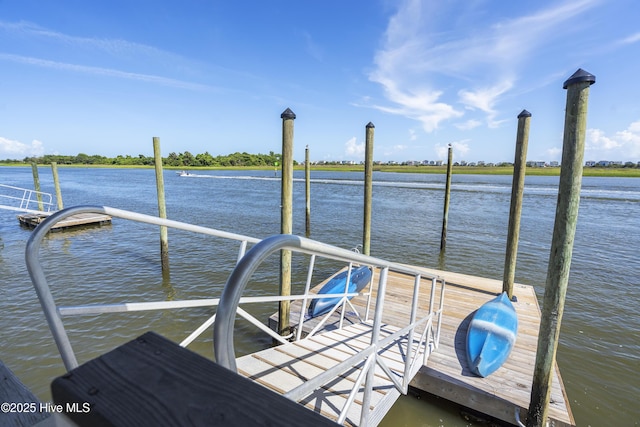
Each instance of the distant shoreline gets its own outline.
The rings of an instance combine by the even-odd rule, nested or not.
[[[446,166],[429,166],[375,165],[373,169],[376,172],[442,174],[446,174]],[[640,178],[640,168],[616,168],[584,167],[582,176],[605,177],[629,177]],[[498,175],[513,175],[513,167],[508,166],[494,167],[462,166],[453,166],[453,174]],[[171,170],[187,170],[194,171],[217,170],[275,170],[269,166],[223,167],[190,167],[186,166],[178,167],[165,165],[164,169]],[[317,171],[350,172],[364,172],[364,165],[313,165],[310,170]],[[559,176],[561,167],[526,167],[526,175],[535,176]],[[128,165],[65,165],[59,164],[58,168],[127,168],[152,169],[154,166]],[[10,163],[0,163],[0,166],[13,167],[31,167],[29,165]],[[294,170],[304,170],[304,166],[296,165]],[[48,167],[48,165],[37,165],[41,167]]]

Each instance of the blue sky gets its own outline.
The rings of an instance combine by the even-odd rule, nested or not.
[[[175,152],[226,154],[237,151],[264,153],[281,151],[281,114],[287,107],[295,111],[294,157],[302,161],[308,144],[312,160],[363,160],[365,124],[375,124],[374,158],[383,161],[429,160],[446,159],[446,145],[453,144],[455,160],[498,162],[513,161],[518,115],[524,108],[532,113],[528,160],[560,161],[566,97],[562,85],[579,67],[597,76],[590,91],[585,160],[640,161],[640,4],[635,0],[590,0],[519,2],[480,0],[427,1],[403,0],[244,1],[82,0],[0,0],[0,159],[47,154],[153,155],[152,136],[160,137],[163,156]]]

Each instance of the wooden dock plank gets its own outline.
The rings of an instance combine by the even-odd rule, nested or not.
[[[68,408],[68,404],[90,405],[90,411],[64,412],[79,426],[109,426],[134,427],[167,425],[184,426],[199,426],[224,425],[237,426],[252,425],[311,425],[331,426],[335,423],[235,373],[152,332],[148,333],[78,367],[52,381],[52,393],[54,402]]]
[[[524,414],[528,409],[541,313],[533,287],[520,284],[514,285],[514,292],[518,300],[514,305],[518,314],[519,326],[515,346],[509,358],[502,367],[488,378],[480,378],[470,373],[466,363],[466,330],[471,317],[478,308],[502,291],[502,281],[431,269],[421,268],[427,276],[435,275],[446,279],[445,304],[439,348],[430,355],[427,365],[421,368],[412,382],[413,387],[444,398],[490,416],[514,424],[516,406]],[[383,323],[399,326],[408,324],[410,302],[414,284],[413,276],[390,272],[388,278],[387,291],[384,308]],[[552,382],[549,418],[558,426],[575,424],[564,390],[557,365]],[[423,279],[421,286],[421,298],[418,305],[418,316],[427,314],[429,306],[430,280]],[[366,297],[359,296],[350,300],[359,313],[365,313]],[[379,271],[375,270],[372,293],[375,302]],[[339,320],[339,315],[335,314],[329,323],[329,328],[336,328]],[[438,290],[435,295],[435,307],[441,296]],[[345,317],[346,321],[356,322],[355,318]],[[305,323],[304,332],[312,330]],[[375,308],[374,302],[371,307],[372,313]],[[319,290],[321,283],[313,291]]]
[[[367,347],[371,341],[371,326],[362,324],[350,326],[344,329],[331,331],[292,343],[268,349],[237,359],[238,371],[247,377],[279,393],[286,393],[305,381],[322,373]],[[307,407],[333,420],[337,420],[341,410],[354,386],[362,363],[329,382],[301,401]],[[373,392],[370,404],[371,416],[370,425],[377,425],[400,394],[381,367],[375,366]],[[405,366],[401,363],[403,352],[390,350],[380,353],[386,365],[400,376]],[[360,418],[363,391],[360,389],[352,406],[348,411],[347,424],[358,425]],[[385,334],[390,334],[396,331],[392,327],[384,326]]]
[[[70,228],[85,226],[100,226],[110,224],[112,219],[111,216],[101,214],[89,213],[81,213],[69,217],[56,223],[51,229],[51,231],[58,231]],[[18,215],[18,219],[21,225],[31,228],[35,228],[51,214],[47,213],[38,214],[30,213]]]
[[[12,404],[20,405],[20,407],[13,407],[9,406],[6,411],[0,412],[0,425],[7,426],[31,426],[50,417],[50,413],[41,409],[40,402],[37,398],[15,375],[1,360],[0,362],[0,402],[11,405]]]
[[[502,291],[501,281],[435,270],[424,270],[444,277],[447,282],[445,294],[445,309],[440,340],[440,348],[431,355],[427,366],[422,368],[412,382],[413,386],[504,421],[515,423],[514,414],[516,406],[520,408],[521,413],[525,413],[529,403],[540,318],[540,311],[533,287],[516,284],[513,291],[519,300],[514,303],[519,321],[519,327],[515,345],[509,358],[502,367],[488,378],[482,378],[472,375],[467,368],[465,348],[466,330],[471,315],[483,304]],[[552,381],[552,401],[549,407],[549,417],[558,425],[575,425],[564,391],[557,365]]]

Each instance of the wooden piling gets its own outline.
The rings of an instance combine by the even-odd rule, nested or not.
[[[372,184],[373,162],[374,131],[375,127],[373,123],[369,122],[366,126],[365,147],[365,158],[364,181],[364,204],[363,227],[363,254],[370,255],[371,223],[372,199]]]
[[[293,177],[293,140],[294,122],[296,115],[288,108],[281,114],[282,122],[282,162],[281,185],[281,234],[292,234]],[[291,295],[291,251],[283,250],[281,254],[280,283],[280,295],[285,296]],[[279,305],[279,324],[281,334],[286,336],[289,332],[290,301],[281,301]]]
[[[449,143],[448,150],[447,170],[446,177],[446,183],[445,192],[444,207],[442,229],[441,235],[440,252],[445,252],[447,235],[448,217],[450,198],[450,193],[451,183],[453,156],[452,147]]]
[[[37,164],[34,162],[31,163],[32,168],[32,172],[34,183],[34,188],[36,192],[36,195],[38,203],[38,210],[43,211],[44,211],[43,201],[42,197]]]
[[[510,299],[513,297],[513,292],[519,236],[524,186],[526,171],[526,161],[528,141],[531,113],[524,109],[518,116],[518,123],[513,177],[508,232],[503,281],[503,292],[507,292]]]
[[[167,217],[163,175],[163,169],[159,137],[153,137],[153,144],[157,191],[158,203],[159,217],[166,219]],[[169,272],[169,258],[168,231],[166,226],[160,226],[160,247],[162,271],[164,275]]]
[[[311,198],[310,189],[310,164],[309,149],[308,144],[305,149],[305,199],[306,205],[305,214],[305,234],[307,238],[311,236],[311,209],[310,196]]]
[[[62,198],[60,185],[57,166],[57,162],[51,162],[51,165],[55,190],[57,203],[57,209],[62,211],[63,207],[63,200]]]
[[[546,424],[550,394],[552,373],[554,365],[569,275],[579,204],[583,165],[589,87],[595,82],[595,76],[579,68],[564,84],[562,88],[567,89],[563,150],[555,221],[544,296],[530,404],[526,423],[526,427],[541,427]]]

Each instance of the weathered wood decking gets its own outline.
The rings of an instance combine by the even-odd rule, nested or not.
[[[444,312],[439,347],[430,356],[427,364],[418,371],[411,384],[415,388],[446,399],[478,412],[514,425],[517,407],[524,419],[529,404],[536,354],[538,333],[541,314],[533,287],[519,284],[513,288],[518,301],[514,303],[519,318],[519,327],[515,346],[508,360],[498,371],[486,378],[477,377],[467,369],[465,342],[468,323],[472,315],[480,306],[502,291],[502,281],[431,269],[423,269],[427,275],[437,275],[445,278],[446,282]],[[410,307],[414,281],[413,277],[389,272],[383,320],[387,325],[406,325]],[[574,426],[575,422],[567,400],[557,365],[553,376],[549,418],[555,426]],[[423,315],[428,310],[430,282],[423,280],[419,309]],[[359,312],[364,312],[366,297],[355,297],[352,302]],[[291,311],[291,324],[295,324],[298,318],[299,304],[293,303]],[[326,325],[328,330],[335,329],[337,320]],[[304,329],[308,331],[314,326],[314,322],[307,322]],[[271,328],[278,319],[271,317]],[[347,318],[345,325],[351,323],[353,319]],[[438,292],[435,297],[437,302],[440,297]],[[378,273],[373,274],[375,282]],[[314,290],[319,290],[320,284]]]
[[[0,413],[0,425],[5,426],[31,426],[48,418],[51,414],[41,410],[41,401],[15,376],[11,370],[0,361],[0,403],[12,405],[13,403],[17,406],[4,408]]]
[[[504,421],[515,423],[514,414],[517,407],[524,418],[529,405],[541,313],[533,287],[519,284],[513,288],[518,301],[514,303],[519,321],[516,343],[509,358],[498,371],[486,378],[482,378],[472,375],[466,365],[465,339],[468,324],[473,313],[483,304],[502,291],[501,281],[435,270],[424,270],[432,274],[438,274],[446,278],[445,307],[439,349],[432,354],[427,365],[420,370],[412,382],[412,386]],[[551,402],[549,408],[549,418],[556,426],[575,425],[557,364],[552,380]]]
[[[77,214],[56,223],[51,229],[51,231],[55,231],[82,226],[99,226],[109,224],[111,223],[111,216],[100,214],[82,213],[84,214]],[[50,215],[45,213],[39,214],[30,213],[18,215],[18,219],[21,225],[31,228],[34,228]]]
[[[371,324],[359,323],[294,342],[247,355],[237,359],[238,373],[281,394],[285,394],[309,379],[318,376],[369,346],[371,342]],[[358,367],[348,369],[337,378],[333,378],[301,401],[304,406],[336,422],[362,370]],[[374,426],[379,424],[400,394],[382,368],[376,366],[372,395],[369,407],[369,418],[368,425]],[[392,343],[383,351],[379,353],[385,363],[397,378],[403,376],[407,339]],[[359,425],[363,401],[363,393],[361,388],[347,412],[345,425]],[[381,338],[396,332],[398,329],[384,324],[381,329]],[[417,343],[414,339],[414,352]]]

